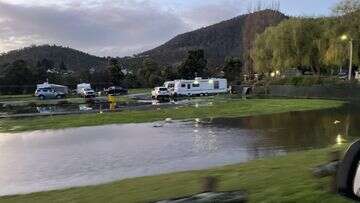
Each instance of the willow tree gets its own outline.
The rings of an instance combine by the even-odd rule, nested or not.
[[[257,36],[257,37],[254,43],[254,46],[251,51],[250,55],[254,63],[254,70],[257,72],[271,72],[273,69],[272,65],[273,59],[273,52],[272,47],[269,41],[273,38],[272,35],[274,28],[272,27],[266,30],[263,34]]]
[[[259,71],[283,70],[291,68],[307,67],[313,69],[315,73],[320,73],[320,65],[322,61],[320,56],[321,52],[321,28],[317,25],[313,19],[295,19],[295,18],[283,22],[278,25],[267,30],[262,34],[258,36],[255,42],[255,45],[252,51],[252,57],[254,61],[256,70]]]

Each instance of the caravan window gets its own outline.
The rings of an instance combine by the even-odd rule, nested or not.
[[[200,84],[198,83],[194,84],[196,83],[192,84],[193,87],[200,87]]]
[[[181,85],[182,88],[185,88],[186,86],[183,82]]]
[[[219,81],[214,81],[214,89],[219,89],[220,88],[219,85]]]

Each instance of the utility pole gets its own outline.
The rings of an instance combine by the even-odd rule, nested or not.
[[[349,58],[350,56],[349,61],[349,72],[348,79],[351,80],[352,78],[352,70],[353,54],[353,41],[351,38],[349,41],[350,50],[349,51]]]
[[[348,79],[351,80],[352,78],[352,71],[353,55],[353,39],[347,35],[345,34],[341,36],[341,40],[344,41],[349,41],[349,66]]]

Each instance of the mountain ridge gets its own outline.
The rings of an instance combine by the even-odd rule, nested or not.
[[[169,65],[175,67],[180,64],[186,56],[188,51],[196,49],[203,49],[205,52],[205,56],[208,61],[208,66],[213,67],[222,66],[226,57],[239,57],[244,59],[244,65],[249,58],[246,53],[250,50],[252,42],[258,34],[264,31],[267,27],[276,25],[283,20],[289,18],[284,14],[275,10],[266,9],[248,14],[245,14],[198,29],[178,35],[159,46],[131,57],[117,57],[122,65],[128,69],[135,69],[139,67],[144,58],[150,58],[162,65]],[[67,47],[52,45],[42,45],[38,46],[33,46],[11,51],[0,55],[0,65],[7,63],[11,63],[16,60],[24,60],[34,65],[39,61],[46,59],[54,61],[55,66],[58,67],[63,62],[69,70],[80,71],[88,70],[92,68],[103,70],[102,69],[106,68],[108,59],[105,57],[100,57]]]

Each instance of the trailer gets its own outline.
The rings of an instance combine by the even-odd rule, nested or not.
[[[37,89],[49,88],[52,89],[57,90],[55,91],[60,92],[64,94],[68,94],[69,92],[69,90],[67,86],[59,85],[55,84],[51,84],[47,82],[46,82],[42,84],[37,84]]]
[[[171,90],[171,95],[175,97],[178,96],[186,96],[205,95],[211,95],[215,94],[226,93],[228,92],[227,81],[226,79],[216,78],[202,79],[204,78],[196,78],[193,80],[175,80],[174,83],[174,87],[172,91]]]

